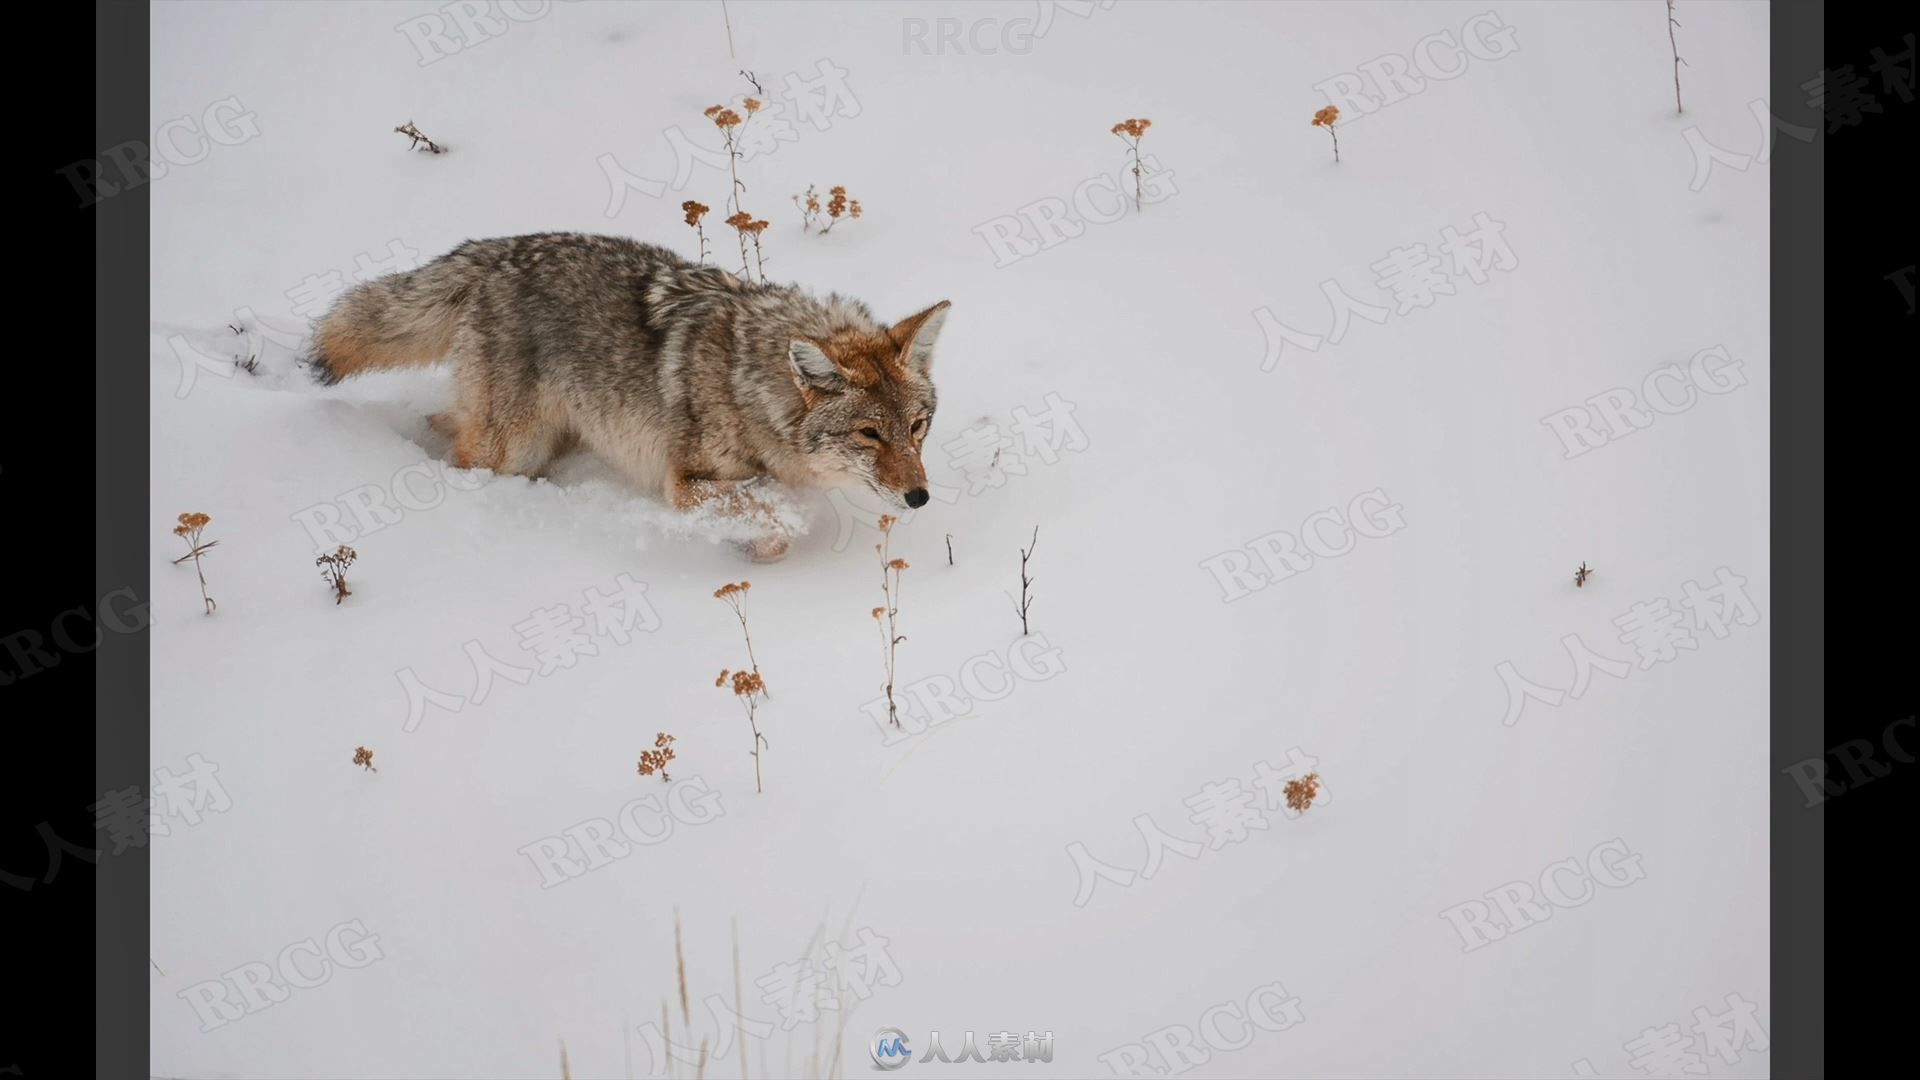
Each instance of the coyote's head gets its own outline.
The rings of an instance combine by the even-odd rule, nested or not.
[[[917,508],[928,502],[927,479],[920,454],[932,422],[937,398],[929,375],[933,348],[950,305],[944,300],[885,329],[845,329],[822,339],[794,339],[788,351],[792,375],[801,393],[804,413],[801,423],[802,447],[819,474],[840,474],[860,480],[897,508]]]

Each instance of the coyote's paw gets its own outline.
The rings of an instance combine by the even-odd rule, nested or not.
[[[790,549],[790,539],[784,535],[767,535],[743,542],[740,546],[749,559],[757,563],[769,563],[778,561],[784,558]]]

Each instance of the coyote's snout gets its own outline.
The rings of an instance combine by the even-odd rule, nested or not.
[[[455,465],[537,476],[555,455],[577,440],[683,511],[707,506],[767,527],[752,549],[760,557],[779,557],[787,545],[769,509],[741,485],[764,476],[798,487],[859,481],[898,507],[915,509],[929,501],[921,455],[937,402],[930,376],[933,348],[950,305],[945,300],[889,326],[876,322],[865,305],[837,294],[818,299],[792,286],[752,285],[718,268],[697,266],[665,249],[619,238],[557,233],[468,242],[421,268],[359,285],[344,295],[317,326],[312,366],[328,384],[362,372],[452,361],[457,382],[454,406],[434,422],[453,436]]]

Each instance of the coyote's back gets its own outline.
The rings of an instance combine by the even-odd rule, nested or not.
[[[455,465],[536,476],[565,447],[580,442],[683,510],[714,503],[725,513],[752,517],[757,509],[748,482],[767,476],[795,486],[860,481],[899,508],[919,507],[929,499],[920,455],[936,403],[930,372],[933,344],[949,308],[945,300],[889,326],[877,322],[863,303],[836,295],[817,297],[794,286],[747,282],[718,268],[695,265],[666,249],[616,237],[552,233],[466,242],[425,267],[359,285],[342,296],[316,327],[311,363],[317,377],[330,384],[360,373],[453,361],[456,402],[434,425],[452,435]]]
[[[638,330],[641,312],[619,300],[643,293],[657,278],[686,272],[724,289],[731,276],[696,267],[667,249],[618,238],[565,233],[548,233],[466,242],[421,268],[362,283],[344,295],[317,325],[312,360],[315,375],[327,385],[369,371],[427,365],[448,358],[459,343],[479,346],[473,359],[487,358],[495,340],[528,345],[557,344],[550,335],[586,321],[600,331]]]

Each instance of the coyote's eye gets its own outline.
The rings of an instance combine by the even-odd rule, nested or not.
[[[882,437],[880,432],[876,428],[870,427],[864,427],[857,433],[866,438],[875,441],[880,441]]]

